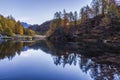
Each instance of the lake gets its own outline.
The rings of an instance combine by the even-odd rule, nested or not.
[[[115,48],[107,47],[107,46],[103,44],[85,43],[84,42],[78,43],[52,43],[48,41],[27,41],[29,42],[21,41],[1,41],[0,44],[0,80],[120,80],[120,54],[120,50]]]

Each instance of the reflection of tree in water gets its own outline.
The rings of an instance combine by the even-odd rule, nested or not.
[[[20,55],[21,53],[21,51],[25,51],[29,49],[33,49],[37,50],[40,49],[48,53],[49,53],[49,48],[48,48],[46,43],[44,42],[46,41],[38,41],[34,42],[36,41],[30,42],[26,42],[20,41],[22,42],[18,41],[8,41],[6,42],[4,41],[0,43],[0,59],[6,59],[4,58],[12,59],[16,54]]]
[[[99,50],[104,50],[106,49],[103,49],[96,45],[95,46],[91,46],[87,45],[86,48],[84,45],[80,46],[71,44],[72,45],[68,44],[52,44],[49,42],[47,42],[48,45],[51,51],[51,55],[53,56],[54,64],[57,65],[63,65],[63,67],[66,67],[64,66],[68,64],[70,65],[74,65],[78,64],[81,70],[86,73],[89,72],[89,73],[94,80],[120,80],[120,55],[118,54],[113,54],[113,52],[120,52],[118,51],[112,51],[108,49],[107,50],[108,51],[104,52]],[[91,47],[94,47],[94,50],[91,50]],[[87,50],[88,48],[88,51],[83,51],[86,50]]]
[[[40,49],[47,53],[51,54],[53,58],[55,66],[56,65],[63,65],[64,68],[67,64],[72,65],[79,65],[80,69],[84,72],[86,73],[90,72],[89,73],[94,80],[120,80],[120,54],[113,54],[115,53],[119,53],[118,49],[115,49],[115,51],[109,47],[110,48],[106,48],[106,46],[99,45],[93,44],[88,44],[88,45],[83,43],[79,43],[79,45],[75,43],[65,44],[57,43],[59,44],[53,44],[50,42],[46,41],[46,44],[44,41],[36,42],[29,42],[31,43],[25,42],[17,42],[7,41],[9,42],[4,42],[0,43],[0,59],[9,58],[7,59],[12,59],[16,54],[20,54],[24,47],[28,46],[28,49],[34,49],[36,50]]]
[[[69,55],[63,56],[59,56],[52,58],[54,59],[54,63],[57,65],[61,65],[62,64],[64,68],[66,64],[72,65],[72,64],[76,65],[77,63],[76,57],[75,54],[71,54]]]
[[[25,46],[32,45],[29,43],[30,44],[22,42],[17,42],[9,41],[7,42],[2,42],[0,45],[0,59],[9,58],[7,59],[12,59],[16,54],[20,55],[21,52],[24,47]]]

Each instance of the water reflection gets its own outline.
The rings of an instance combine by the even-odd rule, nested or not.
[[[120,54],[117,53],[120,53],[120,49],[113,47],[109,47],[103,44],[98,44],[100,43],[96,44],[86,43],[88,44],[84,43],[78,43],[79,45],[75,44],[77,43],[61,44],[52,44],[49,42],[47,42],[48,45],[52,53],[53,57],[53,58],[55,65],[63,65],[64,68],[66,64],[72,65],[76,65],[77,61],[79,64],[79,66],[82,71],[86,73],[89,72],[90,72],[91,77],[95,80],[120,80]]]
[[[13,41],[15,42],[11,41],[6,41],[8,42],[4,41],[0,43],[0,59],[2,59],[7,58],[11,60],[16,54],[20,55],[21,51],[25,51],[26,49],[25,50],[26,46],[28,46],[35,44],[33,43],[35,42],[27,43],[21,42]],[[28,49],[28,48],[27,47],[27,49]]]
[[[89,74],[93,80],[120,80],[120,54],[117,53],[120,53],[120,49],[118,48],[113,47],[109,47],[103,44],[83,43],[85,42],[79,43],[68,43],[64,44],[60,43],[54,44],[48,41],[27,42],[7,41],[9,42],[4,42],[0,43],[0,59],[4,59],[7,58],[11,60],[15,57],[17,53],[19,55],[22,53],[20,52],[26,51],[30,49],[32,49],[36,50],[40,49],[46,53],[46,54],[50,54],[52,57],[55,65],[57,66],[62,65],[64,67],[66,67],[66,65],[79,65],[79,66],[82,71],[82,72],[87,73],[89,72]]]

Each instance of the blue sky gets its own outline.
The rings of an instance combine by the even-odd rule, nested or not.
[[[5,16],[11,15],[17,20],[23,21],[28,23],[31,24],[39,24],[43,23],[43,22],[48,20],[53,19],[53,16],[56,11],[63,11],[63,9],[66,9],[67,12],[72,11],[77,11],[79,12],[81,7],[86,6],[84,5],[90,4],[91,0],[0,0],[0,14],[4,15]]]

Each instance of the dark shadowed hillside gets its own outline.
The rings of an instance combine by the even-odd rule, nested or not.
[[[94,42],[94,43],[98,42],[102,42],[113,46],[113,44],[118,47],[120,43],[120,12],[120,8],[116,2],[112,2],[113,0],[108,1],[106,0],[92,0],[91,5],[92,6],[88,6],[88,5],[82,8],[81,9],[79,13],[80,13],[79,15],[77,11],[73,12],[66,12],[66,10],[63,10],[63,12],[56,12],[54,15],[54,19],[51,24],[50,27],[49,31],[47,33],[48,40],[51,40],[53,42],[58,42],[62,41],[66,42],[79,41]]]
[[[49,30],[50,26],[50,24],[52,20],[48,21],[47,21],[40,25],[33,25],[29,26],[29,29],[31,29],[38,32],[40,34],[44,34]]]

